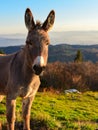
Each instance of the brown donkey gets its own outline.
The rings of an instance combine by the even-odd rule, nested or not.
[[[23,128],[23,130],[30,130],[30,111],[32,103],[32,102],[39,87],[40,83],[39,75],[43,70],[45,67],[47,63],[48,52],[49,38],[47,33],[48,31],[52,26],[54,22],[55,16],[55,12],[52,10],[49,14],[47,18],[43,24],[41,24],[38,22],[35,24],[33,16],[29,8],[27,8],[25,14],[25,22],[26,26],[28,29],[28,35],[26,41],[26,45],[19,51],[15,53],[10,55],[0,56],[0,98],[2,98],[4,94],[5,96],[6,94],[6,100],[7,116],[8,126],[8,130],[14,130],[15,114],[16,97],[21,96],[23,100],[22,109],[24,123]]]

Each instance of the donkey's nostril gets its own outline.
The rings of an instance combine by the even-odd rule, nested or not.
[[[41,74],[41,73],[45,68],[45,66],[41,67],[37,65],[35,65],[34,64],[33,69],[36,75],[37,73],[37,75]]]

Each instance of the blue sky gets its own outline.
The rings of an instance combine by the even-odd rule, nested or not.
[[[41,20],[43,23],[51,9],[54,9],[56,13],[56,18],[54,26],[52,30],[53,31],[77,31],[86,30],[84,31],[98,30],[98,0],[1,0],[0,3],[0,34],[17,33],[26,33],[27,30],[26,30],[24,22],[24,13],[26,8],[28,7],[31,9],[34,16],[35,20]]]

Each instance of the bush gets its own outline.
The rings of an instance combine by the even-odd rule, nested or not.
[[[41,77],[41,82],[42,80],[41,86],[40,88],[42,89],[47,88],[47,89],[51,88],[56,89],[60,91],[67,89],[75,88],[79,90],[80,91],[84,91],[88,90],[97,91],[98,89],[98,63],[95,64],[91,62],[73,63],[75,62],[67,63],[56,62],[54,63],[49,63],[45,71]]]

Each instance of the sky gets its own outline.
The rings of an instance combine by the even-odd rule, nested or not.
[[[26,8],[30,7],[29,8],[31,9],[35,20],[39,20],[43,23],[49,13],[52,9],[55,10],[56,16],[55,23],[53,27],[52,31],[75,31],[98,31],[98,0],[1,0],[0,3],[0,34],[7,34],[22,33],[26,33],[27,31],[27,30],[24,23],[24,15]]]

